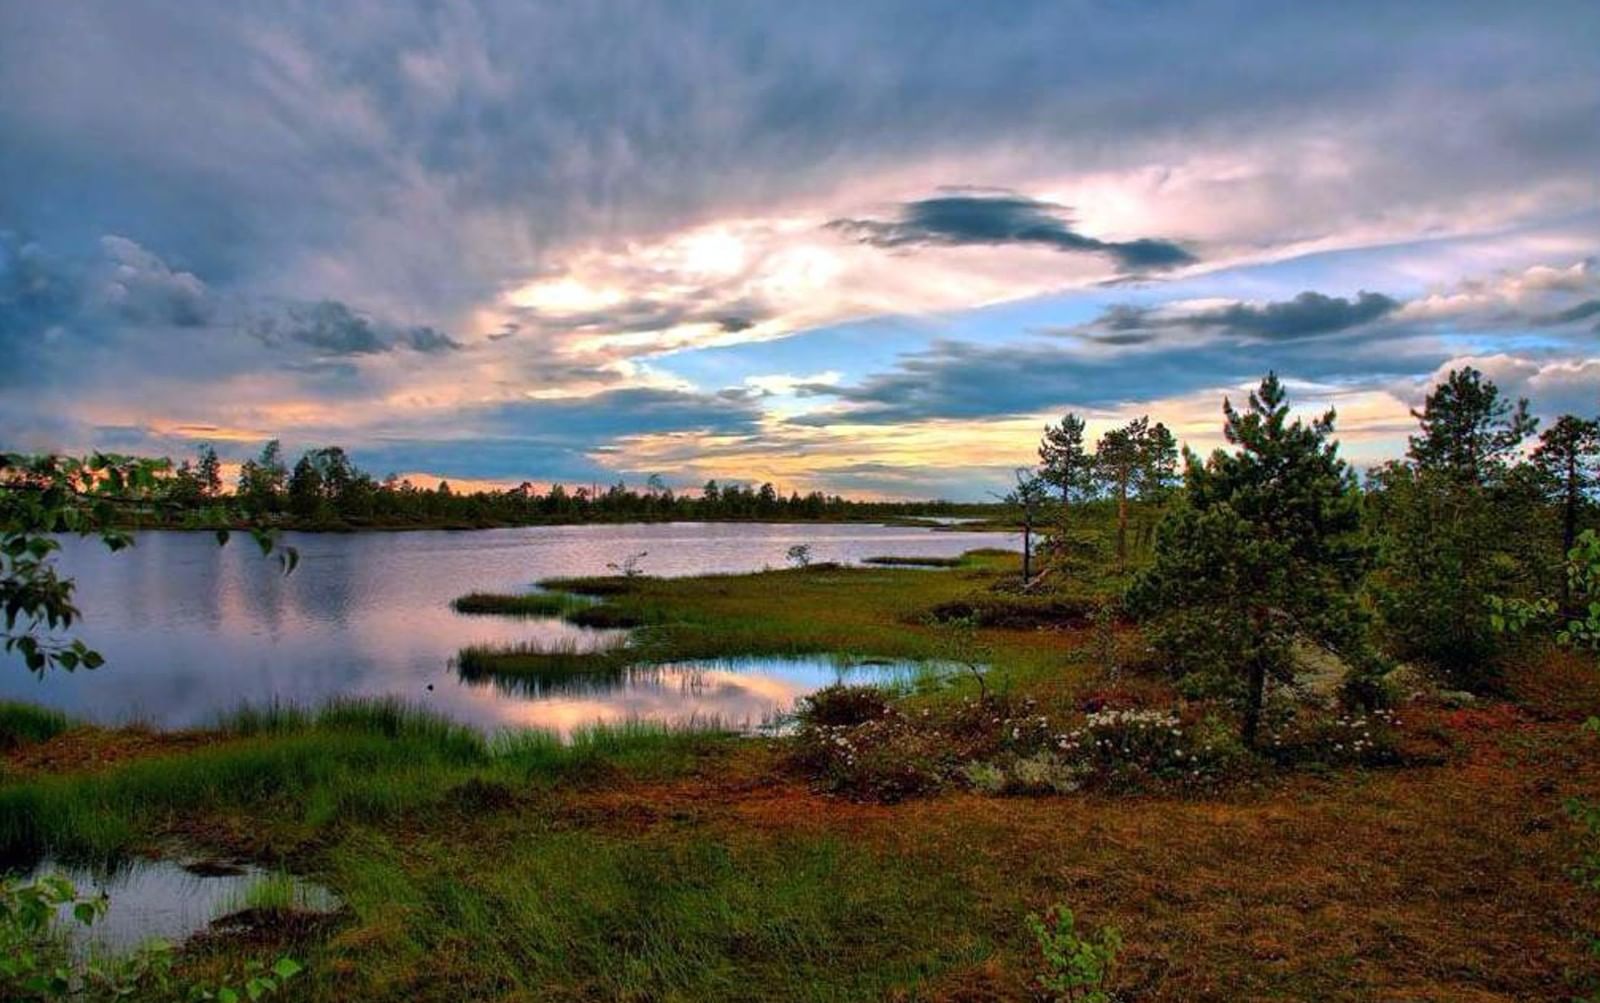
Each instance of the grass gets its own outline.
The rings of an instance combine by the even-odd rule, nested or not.
[[[541,587],[606,598],[595,610],[648,625],[635,633],[636,661],[669,662],[765,655],[837,654],[849,658],[901,658],[920,661],[948,660],[952,641],[948,631],[928,622],[930,615],[955,603],[979,601],[987,609],[1027,607],[1016,623],[1003,623],[986,637],[996,682],[1034,683],[1048,680],[1051,686],[1073,687],[1081,677],[1080,639],[1071,632],[1040,631],[1040,625],[1070,626],[1077,606],[1010,595],[997,590],[1016,577],[1019,555],[1005,550],[978,550],[965,554],[959,566],[934,574],[901,567],[812,567],[745,574],[666,579],[645,576],[553,579],[540,582]],[[603,660],[581,659],[570,668],[609,670]],[[542,661],[566,670],[569,660],[562,658],[526,662],[526,668],[538,670]],[[1083,593],[1093,592],[1096,582],[1081,583]]]
[[[0,751],[45,741],[67,730],[73,722],[63,713],[49,708],[14,701],[0,701]]]
[[[237,712],[221,723],[217,741],[177,755],[153,755],[99,773],[46,775],[0,786],[0,866],[28,866],[47,855],[69,862],[103,867],[157,838],[176,818],[224,820],[242,811],[260,814],[260,824],[245,840],[251,847],[274,846],[282,853],[346,824],[388,819],[435,805],[467,780],[525,785],[554,782],[569,773],[603,766],[658,775],[684,766],[691,750],[721,739],[710,731],[631,725],[580,730],[564,743],[551,733],[534,731],[492,737],[394,701],[345,701],[314,711],[285,706]],[[218,836],[201,826],[200,836]]]
[[[590,604],[569,593],[553,592],[539,592],[515,594],[505,594],[474,592],[452,600],[452,608],[462,614],[542,617],[561,616],[572,612]]]
[[[597,648],[580,645],[575,639],[564,638],[552,643],[524,642],[501,645],[474,645],[461,649],[456,656],[456,668],[462,678],[470,682],[493,680],[515,680],[536,691],[548,686],[584,680],[594,682],[617,679],[639,659],[639,653],[628,648],[623,641]]]

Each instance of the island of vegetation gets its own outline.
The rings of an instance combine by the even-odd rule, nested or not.
[[[1062,999],[1070,1001],[1590,999],[1600,974],[1600,703],[1595,650],[1600,644],[1600,426],[1568,415],[1543,429],[1477,371],[1454,372],[1426,399],[1406,457],[1358,475],[1339,457],[1334,414],[1299,420],[1275,377],[1223,413],[1227,448],[1182,460],[1166,427],[1143,418],[1089,443],[1075,414],[1046,431],[1039,469],[1021,472],[1006,513],[1039,544],[1028,553],[978,550],[943,568],[886,556],[858,568],[813,562],[802,546],[783,570],[677,579],[636,574],[548,581],[533,595],[469,594],[457,608],[480,615],[555,616],[630,628],[628,644],[587,651],[521,646],[463,651],[461,674],[514,689],[695,659],[809,654],[922,660],[940,669],[906,689],[830,686],[801,701],[787,730],[758,736],[638,723],[584,728],[566,740],[537,730],[486,735],[392,702],[245,709],[199,731],[104,729],[24,704],[0,709],[0,864],[23,872],[41,860],[107,866],[179,841],[311,878],[338,894],[338,911],[310,914],[282,903],[192,939],[160,960],[78,969],[31,904],[73,901],[73,889],[7,878],[0,916],[8,998],[56,998],[52,972],[87,998],[125,989],[154,1000],[261,982],[261,995],[304,1000]],[[9,638],[43,672],[89,664],[89,650],[38,636],[70,615],[70,587],[49,569],[54,530],[120,532],[122,500],[166,489],[135,461],[7,457],[0,506]]]

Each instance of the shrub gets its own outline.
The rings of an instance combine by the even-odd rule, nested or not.
[[[929,609],[925,618],[940,622],[971,619],[978,627],[1018,629],[1081,627],[1092,621],[1097,605],[1093,600],[1064,597],[1005,596],[996,595],[974,597],[942,603]]]
[[[1393,765],[1402,759],[1397,746],[1395,727],[1398,721],[1393,712],[1381,709],[1370,712],[1320,713],[1299,708],[1279,722],[1268,724],[1262,752],[1280,765],[1305,765],[1310,764],[1372,766]]]
[[[1186,730],[1175,713],[1146,710],[1104,710],[1089,714],[1075,727],[1056,724],[1029,700],[1018,701],[1004,696],[949,702],[908,714],[879,694],[873,700],[858,693],[820,693],[826,717],[803,707],[795,740],[795,762],[818,778],[825,789],[858,797],[891,801],[933,791],[955,782],[989,794],[1064,794],[1089,787],[1127,789],[1156,784],[1211,782],[1225,771],[1238,770],[1248,759],[1236,737],[1213,718]]]
[[[1042,750],[1032,755],[1018,759],[1012,768],[1010,792],[1024,794],[1069,793],[1079,789],[1089,769],[1080,762],[1069,762],[1048,751]]]
[[[1111,992],[1116,960],[1122,946],[1122,937],[1115,927],[1102,927],[1095,938],[1078,935],[1074,913],[1064,905],[1056,905],[1042,917],[1030,913],[1026,922],[1036,941],[1042,966],[1035,979],[1036,988],[1049,1000],[1075,1003],[1110,1003],[1113,999]]]
[[[803,725],[828,727],[857,725],[885,717],[891,708],[887,695],[876,687],[833,684],[798,700],[795,713]]]
[[[951,568],[961,566],[965,560],[960,557],[914,556],[903,556],[885,555],[862,558],[862,563],[871,565],[937,568]]]

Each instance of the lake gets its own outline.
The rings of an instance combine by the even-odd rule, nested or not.
[[[685,665],[630,675],[607,686],[538,692],[460,680],[451,661],[465,644],[571,640],[578,645],[606,644],[616,635],[551,621],[455,614],[449,600],[473,590],[515,592],[549,576],[608,574],[607,566],[643,552],[637,566],[647,574],[672,576],[782,568],[790,545],[809,544],[813,560],[852,563],[877,555],[953,556],[978,547],[1019,546],[1016,536],[862,524],[671,523],[537,527],[478,531],[284,535],[283,542],[300,549],[300,568],[287,577],[243,535],[221,548],[209,533],[146,532],[129,551],[111,554],[94,540],[68,539],[59,561],[63,573],[76,578],[82,619],[74,632],[108,659],[99,670],[31,676],[15,656],[0,655],[0,698],[42,703],[106,725],[138,721],[164,728],[202,726],[243,703],[287,702],[315,705],[334,697],[399,697],[479,727],[540,726],[565,732],[584,724],[635,717],[669,721],[714,718],[749,729],[788,709],[795,698],[845,675],[861,681],[904,677],[908,666],[841,667],[824,658]]]

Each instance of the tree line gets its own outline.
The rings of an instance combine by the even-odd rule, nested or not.
[[[675,491],[655,474],[637,489],[624,483],[570,487],[557,483],[542,491],[529,481],[505,490],[462,492],[443,480],[430,489],[392,474],[380,480],[360,469],[342,447],[309,448],[291,466],[278,440],[271,440],[254,457],[243,461],[234,491],[225,491],[218,454],[209,445],[200,446],[196,460],[169,464],[157,483],[157,493],[166,507],[151,510],[168,520],[208,523],[238,520],[304,527],[347,527],[423,525],[477,526],[599,521],[664,520],[864,520],[923,515],[981,514],[986,507],[943,502],[873,502],[848,499],[818,491],[781,493],[774,485],[708,481],[698,493]]]

